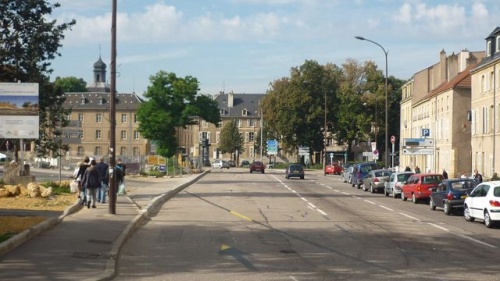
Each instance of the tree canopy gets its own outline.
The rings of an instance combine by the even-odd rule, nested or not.
[[[235,119],[232,119],[231,121],[225,124],[221,131],[219,147],[221,153],[235,153],[236,151],[243,152],[244,150],[244,137],[239,131],[238,125]]]
[[[59,87],[55,87],[49,80],[49,74],[53,71],[50,67],[53,59],[61,55],[58,51],[62,44],[65,32],[69,30],[76,24],[75,20],[60,24],[55,20],[49,20],[54,9],[60,7],[59,3],[51,4],[45,0],[14,1],[0,0],[0,82],[20,82],[39,83],[39,105],[40,127],[40,138],[36,140],[38,153],[45,156],[50,151],[57,154],[61,145],[54,132],[57,126],[65,126],[65,121],[53,123],[69,112],[62,108],[64,101],[64,91]]]
[[[81,78],[79,78],[72,76],[68,77],[56,77],[54,84],[59,87],[65,92],[87,92],[87,88],[86,87],[87,83]]]
[[[150,77],[150,84],[143,96],[147,99],[138,107],[137,116],[139,123],[139,130],[144,137],[154,142],[158,145],[158,154],[169,158],[178,152],[178,142],[176,133],[179,128],[197,124],[198,117],[212,124],[218,125],[220,121],[219,111],[217,102],[209,96],[203,95],[198,95],[199,87],[199,83],[197,79],[191,76],[187,76],[183,78],[175,76],[177,74],[161,71]]]

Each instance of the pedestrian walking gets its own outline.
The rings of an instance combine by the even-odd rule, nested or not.
[[[82,186],[82,181],[84,174],[88,167],[90,167],[90,159],[87,155],[85,158],[84,156],[83,162],[80,166],[80,167],[75,177],[75,179],[80,179],[78,182],[79,186],[78,187],[79,191],[78,192],[78,198],[80,198],[82,202],[80,203],[83,205],[85,204],[86,200],[86,191],[83,185]]]
[[[124,163],[120,160],[122,159],[118,159],[117,165],[115,167],[115,173],[117,188],[118,186],[117,193],[120,194],[125,194],[125,185],[124,180],[126,171],[126,167]]]
[[[421,173],[421,171],[419,167],[417,166],[416,165],[415,172],[417,174]]]
[[[82,179],[82,184],[85,189],[86,189],[87,193],[86,202],[87,208],[91,208],[90,207],[92,203],[92,208],[96,208],[96,194],[97,190],[101,185],[99,177],[99,173],[95,167],[96,166],[96,162],[93,158],[90,162],[90,167],[86,169],[86,170]]]
[[[444,179],[448,179],[448,174],[444,168],[443,171],[442,175]]]
[[[474,171],[474,177],[473,175],[474,180],[478,183],[482,183],[483,179],[482,175],[478,173],[478,171],[476,168]]]
[[[97,202],[101,203],[105,203],[108,190],[109,182],[109,170],[108,172],[109,165],[104,162],[104,158],[100,157],[98,162],[95,167],[99,174],[100,183],[101,183],[100,187],[97,191]]]

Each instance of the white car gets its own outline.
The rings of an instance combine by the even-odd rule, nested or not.
[[[225,168],[229,169],[230,167],[229,163],[226,161],[218,159],[217,159],[212,162],[212,168],[218,168],[220,169]]]
[[[500,181],[492,181],[488,182],[483,182],[474,188],[464,202],[464,217],[466,221],[474,221],[475,219],[479,219],[483,220],[486,227],[490,228],[500,222]]]
[[[387,196],[391,195],[394,198],[400,197],[401,193],[402,187],[409,177],[415,173],[411,172],[398,172],[391,174],[391,175],[388,181],[385,182],[384,190],[384,194]]]

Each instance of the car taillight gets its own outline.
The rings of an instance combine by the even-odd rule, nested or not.
[[[376,178],[375,177],[374,182],[379,182],[379,180],[380,179]]]
[[[491,206],[496,207],[500,207],[500,201],[492,200],[489,201],[489,202]]]
[[[421,187],[419,186],[417,186],[417,191],[420,192],[421,191]]]
[[[447,200],[452,200],[453,199],[453,195],[450,193],[448,193],[447,196]]]

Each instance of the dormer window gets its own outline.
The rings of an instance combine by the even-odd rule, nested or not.
[[[495,52],[499,52],[500,50],[500,35],[496,37],[496,41]]]
[[[248,110],[247,109],[243,109],[242,112],[242,116],[248,116]]]
[[[100,97],[99,100],[99,104],[102,105],[105,103],[104,98],[105,97]]]
[[[491,56],[491,40],[488,40],[487,42],[486,51],[486,55],[487,57]]]
[[[227,113],[225,109],[220,109],[220,115],[226,115]]]
[[[85,98],[82,94],[81,100],[81,104],[85,104],[86,102]]]

